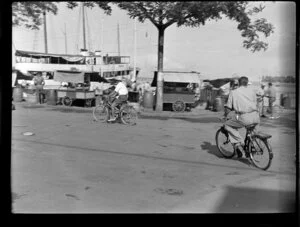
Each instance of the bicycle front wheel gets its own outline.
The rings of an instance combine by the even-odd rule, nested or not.
[[[95,121],[100,122],[106,122],[109,118],[109,112],[107,108],[103,105],[99,105],[95,107],[94,106],[93,113],[93,117]]]
[[[129,106],[127,107],[126,107],[122,110],[121,115],[121,120],[123,124],[127,124],[132,125],[136,124],[138,116],[138,113],[137,112],[133,107]]]
[[[268,142],[267,141],[257,137],[255,137],[249,142],[248,149],[249,153],[250,151],[250,159],[253,165],[260,169],[265,170],[267,170],[270,166],[272,161],[273,155],[271,148]]]
[[[232,158],[235,154],[234,148],[230,141],[227,133],[226,133],[224,128],[222,127],[216,132],[215,141],[216,139],[216,144],[220,153],[226,158]]]

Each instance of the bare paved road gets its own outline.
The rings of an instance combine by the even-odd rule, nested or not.
[[[249,165],[246,160],[229,160],[221,158],[215,145],[214,136],[220,124],[216,118],[221,114],[204,110],[177,118],[170,118],[168,113],[158,114],[144,113],[136,126],[127,126],[120,124],[104,124],[93,122],[91,113],[81,108],[72,108],[72,112],[65,108],[45,106],[29,106],[23,103],[17,105],[12,117],[12,175],[13,211],[17,213],[53,213],[83,213],[87,212],[114,213],[120,212],[124,213],[197,212],[286,212],[293,211],[295,198],[296,169],[295,164],[296,141],[295,134],[295,115],[289,114],[279,120],[263,120],[261,130],[273,135],[271,142],[275,156],[272,165],[268,171],[261,171]],[[34,136],[23,136],[26,131],[34,132]]]

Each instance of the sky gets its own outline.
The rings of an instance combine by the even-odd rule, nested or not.
[[[194,28],[186,27],[178,27],[173,24],[165,30],[164,61],[164,70],[183,71],[198,71],[206,79],[212,79],[237,76],[246,76],[253,81],[259,81],[262,76],[295,76],[296,52],[296,4],[292,2],[284,2],[251,2],[250,5],[263,4],[267,7],[254,18],[266,18],[275,28],[274,33],[265,39],[269,45],[269,50],[253,53],[242,46],[243,40],[241,33],[237,28],[237,23],[226,18],[216,21],[209,21],[203,26]],[[96,7],[92,9],[86,8],[87,20],[86,32],[88,41],[87,48],[93,51],[102,49],[102,52],[111,55],[118,54],[118,24],[120,37],[120,55],[125,56],[131,56],[131,61],[133,65],[134,45],[134,19],[129,18],[126,11],[114,7],[111,16],[105,15],[102,9]],[[67,8],[65,2],[60,2],[57,15],[47,14],[47,28],[48,52],[61,54],[65,53],[72,54],[79,54],[78,49],[83,48],[82,25],[82,18],[78,7],[72,10]],[[137,22],[137,49],[136,64],[141,70],[140,77],[153,77],[153,73],[157,68],[157,54],[158,32],[155,26],[147,20],[143,23]],[[12,49],[44,52],[44,35],[43,26],[39,31],[34,31],[21,27],[13,27],[13,42]],[[67,40],[67,49],[65,45],[65,31]]]

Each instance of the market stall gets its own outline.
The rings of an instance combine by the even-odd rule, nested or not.
[[[200,79],[200,73],[194,72],[182,72],[168,71],[164,71],[163,74],[163,104],[172,104],[172,110],[178,112],[182,112],[193,107],[195,103],[196,91],[197,87],[200,87],[201,82]],[[156,87],[157,77],[157,73],[155,73],[151,86]]]
[[[89,79],[85,74],[84,72],[76,71],[55,71],[54,74],[54,81],[57,81],[68,84],[64,87],[60,87],[57,91],[57,97],[59,101],[60,102],[64,105],[67,106],[71,106],[74,100],[79,99],[81,99],[85,101],[85,106],[90,107],[92,103],[92,102],[95,98],[95,91],[90,91],[89,88]]]

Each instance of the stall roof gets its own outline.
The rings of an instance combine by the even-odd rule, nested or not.
[[[163,75],[164,82],[168,82],[183,83],[199,83],[200,81],[200,73],[198,72],[185,72],[169,71],[165,71],[164,70]],[[157,78],[157,72],[155,72],[154,75],[153,82],[152,80],[151,86],[155,87],[156,86]]]
[[[210,80],[206,79],[202,81],[205,82],[209,82],[213,87],[218,88],[219,88],[224,85],[235,80],[235,79],[239,79],[237,78],[222,78],[218,79]]]
[[[16,50],[15,55],[18,56],[22,56],[27,57],[34,56],[39,57],[37,56],[48,57],[63,57],[61,56],[70,57],[84,57],[81,55],[76,55],[62,54],[58,54],[44,53],[38,52],[26,51]]]
[[[83,83],[84,81],[84,72],[72,71],[55,71],[54,74],[54,81],[65,82],[79,83]]]

